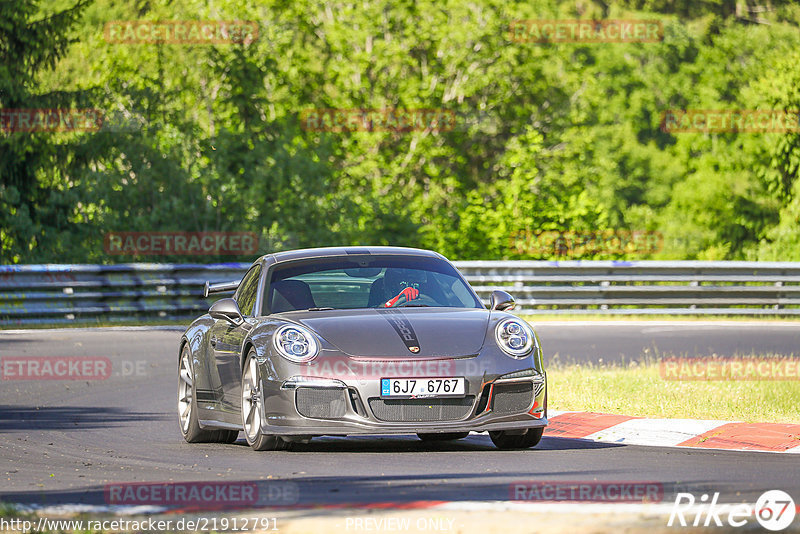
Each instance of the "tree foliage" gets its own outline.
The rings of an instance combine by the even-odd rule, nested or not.
[[[109,262],[155,258],[106,255],[102,236],[118,231],[254,231],[260,236],[260,252],[307,246],[385,244],[433,248],[455,259],[544,258],[800,259],[800,133],[678,133],[661,131],[662,114],[669,109],[755,109],[800,110],[800,8],[792,2],[755,3],[730,0],[658,2],[649,0],[517,1],[317,2],[309,0],[232,1],[177,0],[169,3],[55,0],[44,6],[29,0],[9,0],[0,5],[0,108],[89,107],[101,109],[107,119],[100,131],[61,133],[0,132],[0,250],[3,262]],[[253,44],[115,44],[104,40],[103,25],[114,20],[252,20],[259,24],[259,37]],[[658,19],[664,26],[664,40],[656,43],[525,43],[513,41],[508,25],[516,19]],[[304,112],[329,109],[440,109],[454,116],[452,128],[405,131],[317,131],[303,123]],[[528,246],[532,237],[557,233],[586,240],[647,231],[662,238],[657,248],[598,246]]]

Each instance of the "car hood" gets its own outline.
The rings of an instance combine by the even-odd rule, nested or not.
[[[342,352],[355,357],[380,358],[443,358],[475,355],[481,350],[486,334],[490,311],[478,309],[428,308],[394,308],[385,309],[332,310],[315,312],[291,312],[283,315],[310,328]]]

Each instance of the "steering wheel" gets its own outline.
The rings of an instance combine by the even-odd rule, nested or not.
[[[402,291],[398,296],[382,304],[381,307],[388,308],[393,308],[418,305],[423,306],[439,306],[438,302],[431,297],[420,293],[419,292],[416,298],[409,300],[405,294]]]
[[[403,299],[397,303],[394,307],[400,307],[423,306],[441,306],[438,302],[428,295],[420,294],[417,298],[410,301]]]

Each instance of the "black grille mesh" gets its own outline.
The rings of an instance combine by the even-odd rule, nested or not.
[[[298,412],[305,417],[325,419],[339,419],[344,417],[346,413],[346,389],[324,388],[301,387],[296,390],[296,404]]]
[[[462,398],[413,399],[392,399],[372,398],[368,400],[370,408],[377,419],[390,422],[424,422],[457,420],[465,418],[471,411],[475,397],[470,395]]]
[[[530,381],[520,383],[495,385],[493,395],[493,413],[508,414],[527,411],[533,403],[533,385]]]

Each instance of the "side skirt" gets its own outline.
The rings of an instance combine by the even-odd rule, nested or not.
[[[240,414],[225,410],[221,406],[219,402],[212,400],[210,394],[204,397],[200,391],[198,391],[198,423],[201,428],[237,430],[242,430],[241,418]]]
[[[198,422],[201,428],[211,428],[231,430],[236,430],[240,431],[243,430],[241,425],[225,422],[215,420],[211,420],[199,419]]]

